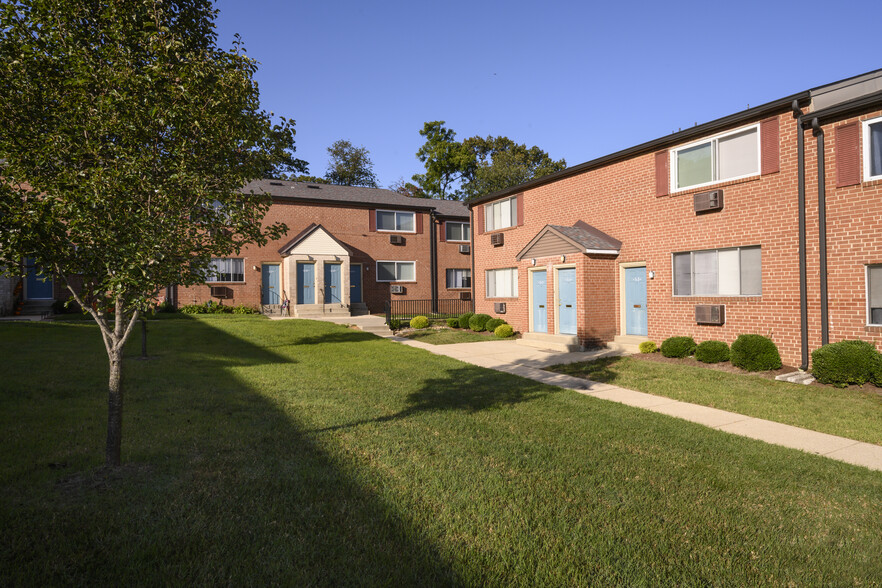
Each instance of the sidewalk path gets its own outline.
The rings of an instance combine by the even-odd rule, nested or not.
[[[586,361],[619,354],[611,350],[564,353],[537,349],[517,344],[514,340],[504,340],[443,345],[433,345],[401,337],[383,335],[393,341],[472,364],[520,376],[544,383],[572,390],[590,396],[675,417],[733,434],[815,454],[882,472],[882,446],[862,442],[722,410],[674,400],[628,389],[547,371],[543,368],[553,365]],[[378,333],[385,326],[383,317],[365,316],[331,320],[338,323],[355,324],[366,331]]]

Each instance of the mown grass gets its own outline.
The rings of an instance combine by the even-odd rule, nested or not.
[[[157,321],[150,324],[150,361],[138,361],[139,342],[129,347],[123,452],[127,466],[111,474],[102,471],[106,369],[99,335],[89,324],[0,324],[0,529],[0,575],[6,584],[199,584],[561,586],[590,585],[870,585],[880,577],[882,478],[875,472],[725,434],[696,425],[465,364],[331,324],[226,316]]]
[[[653,362],[630,357],[614,357],[589,362],[554,366],[550,370],[674,399],[717,408],[857,440],[882,445],[882,395],[857,389],[840,389],[823,386],[808,386],[771,380],[755,376],[728,373],[700,367]]]
[[[468,330],[446,329],[429,329],[417,331],[405,335],[405,337],[415,340],[434,345],[439,345],[476,342],[492,340],[499,340],[492,333],[482,332],[475,332]]]

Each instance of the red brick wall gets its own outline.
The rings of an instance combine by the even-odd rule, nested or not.
[[[485,269],[519,267],[518,298],[508,299],[506,319],[519,331],[528,331],[528,258],[516,263],[515,256],[546,224],[571,225],[581,220],[624,242],[620,254],[611,261],[583,257],[577,273],[578,295],[586,303],[579,316],[579,337],[590,342],[598,338],[606,342],[621,331],[619,264],[642,261],[656,276],[647,282],[649,338],[659,343],[668,336],[689,335],[698,340],[718,339],[731,343],[741,333],[758,333],[772,337],[787,364],[798,365],[800,356],[797,170],[797,123],[789,111],[779,113],[780,170],[775,173],[722,183],[656,198],[654,153],[648,153],[535,188],[524,192],[524,226],[505,229],[504,246],[490,246],[491,233],[475,234],[476,311],[492,314],[494,299],[485,299]],[[882,263],[882,182],[835,189],[833,130],[841,122],[827,127],[828,240],[831,341],[849,337],[882,342],[882,329],[865,327],[864,263]],[[752,245],[762,246],[762,295],[757,297],[674,297],[672,293],[672,253],[676,252]],[[817,171],[813,135],[806,133],[806,172],[810,350],[820,346],[817,223]],[[693,194],[723,187],[725,207],[721,211],[698,215],[693,212]],[[727,321],[723,326],[699,325],[694,322],[695,304],[725,304]],[[553,312],[552,293],[549,289],[549,310]],[[860,118],[879,116],[878,110]],[[549,332],[553,332],[553,319],[549,316]]]
[[[248,246],[237,257],[244,257],[245,283],[215,283],[232,289],[233,298],[223,302],[230,305],[244,304],[257,307],[261,299],[261,264],[266,263],[282,263],[279,249],[312,223],[319,224],[352,251],[351,263],[363,263],[362,281],[364,301],[372,312],[382,312],[385,301],[390,300],[389,283],[376,281],[376,260],[415,261],[416,282],[400,282],[406,289],[406,295],[394,295],[397,299],[430,299],[430,222],[428,212],[417,212],[422,216],[423,233],[395,233],[405,236],[405,245],[391,245],[389,237],[393,233],[370,231],[369,220],[372,209],[354,206],[293,203],[289,201],[275,200],[265,218],[265,223],[284,222],[289,229],[286,236],[263,247]],[[440,223],[436,233],[438,241],[438,298],[459,298],[459,291],[445,289],[445,268],[470,268],[470,255],[459,254],[459,244],[440,242]],[[211,299],[209,284],[179,289],[179,305],[201,303]],[[293,299],[297,293],[287,292],[288,297]]]

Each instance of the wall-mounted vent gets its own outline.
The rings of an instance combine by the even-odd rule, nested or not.
[[[720,189],[712,191],[700,193],[694,195],[694,211],[697,213],[719,210],[723,209],[723,190]]]
[[[401,235],[390,235],[390,243],[394,245],[404,245],[405,243],[405,237]]]
[[[469,292],[460,292],[459,297],[460,300],[471,300],[471,293]]]
[[[405,286],[399,285],[391,285],[390,288],[390,293],[393,294],[405,294],[406,290]]]
[[[494,303],[494,312],[497,314],[505,314],[506,312],[506,303],[502,302],[496,302],[498,303]]]
[[[470,252],[470,245],[460,245],[459,248],[459,252],[462,254],[469,254]]]
[[[210,288],[211,292],[211,297],[221,299],[228,299],[232,298],[232,291],[230,288],[221,286],[214,286]]]
[[[496,233],[491,235],[491,245],[495,247],[502,246],[504,243],[504,233]]]
[[[725,321],[725,305],[695,305],[695,319],[697,324],[723,325]]]

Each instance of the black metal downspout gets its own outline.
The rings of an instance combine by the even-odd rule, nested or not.
[[[812,123],[813,134],[817,139],[818,192],[820,275],[821,317],[821,343],[826,346],[829,342],[829,327],[828,312],[827,269],[826,220],[825,160],[824,133],[817,118],[813,118]]]
[[[808,320],[807,297],[806,242],[805,193],[805,156],[804,133],[802,122],[802,112],[799,107],[798,101],[794,100],[792,104],[793,115],[797,120],[798,172],[798,210],[799,232],[799,263],[800,299],[801,370],[807,370],[809,361],[808,352]]]
[[[475,285],[476,281],[475,270],[475,235],[477,228],[474,222],[475,215],[474,212],[474,208],[470,208],[470,249],[471,279],[471,312],[475,311],[476,296]]]
[[[437,267],[438,269],[437,256],[437,246],[436,241],[437,237],[436,228],[436,212],[433,208],[429,213],[430,227],[430,263],[431,279],[430,284],[432,313],[438,313],[438,308]]]

